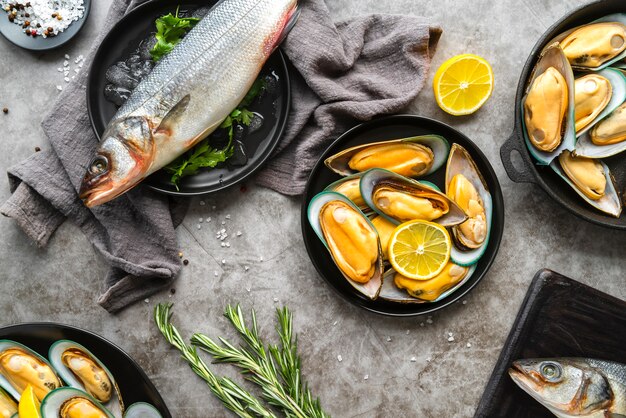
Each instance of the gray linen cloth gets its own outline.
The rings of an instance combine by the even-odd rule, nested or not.
[[[423,18],[395,15],[367,15],[334,24],[324,0],[305,1],[299,21],[283,44],[283,49],[299,73],[293,75],[293,105],[286,131],[276,154],[257,177],[257,183],[288,195],[297,195],[303,193],[309,173],[324,150],[342,133],[359,122],[369,120],[377,116],[397,113],[412,103],[426,83],[432,57],[442,32],[440,27],[428,24]]]
[[[258,177],[259,183],[285,194],[297,194],[302,192],[308,174],[317,158],[338,134],[358,121],[370,119],[378,115],[395,113],[411,103],[424,85],[441,29],[429,25],[419,18],[403,16],[373,15],[355,18],[335,25],[323,0],[301,0],[302,16],[283,46],[284,50],[300,74],[293,74],[293,103],[287,131],[276,156]],[[9,182],[13,195],[0,209],[1,213],[12,218],[38,246],[43,247],[61,223],[68,219],[79,227],[111,267],[105,281],[105,290],[97,302],[110,312],[115,312],[170,285],[181,269],[174,228],[182,221],[189,202],[171,200],[144,187],[139,187],[107,204],[91,209],[86,208],[76,195],[83,175],[97,145],[86,114],[85,89],[87,75],[84,71],[60,96],[52,111],[44,120],[43,127],[52,146],[51,150],[40,152],[9,170]],[[100,36],[95,42],[88,64],[103,36],[126,12],[146,0],[114,0]]]

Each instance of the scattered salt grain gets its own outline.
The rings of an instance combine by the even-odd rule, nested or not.
[[[409,335],[410,334],[410,330],[407,329],[406,331],[406,335]]]
[[[204,206],[205,204],[206,203],[202,200],[199,202],[200,206]]]
[[[225,225],[226,223],[227,222],[223,221],[222,220],[221,225]]]
[[[449,341],[447,342],[454,342],[455,340],[453,336],[449,336],[447,340]]]
[[[69,65],[69,61],[65,60],[63,64],[64,67],[68,67]]]
[[[274,297],[273,300],[274,302],[278,302],[280,300],[278,298]]]
[[[367,373],[364,377],[364,380],[368,380],[369,379],[369,375]]]
[[[224,217],[228,220],[232,219],[231,218],[231,216],[232,215],[228,214]]]
[[[226,247],[226,245],[223,241],[221,244],[221,247]]]
[[[223,263],[221,264],[226,264],[226,260],[224,259],[223,258],[221,262]]]
[[[430,316],[428,316],[426,322],[428,324],[432,324],[433,322],[432,317]]]
[[[244,266],[244,270],[247,271],[249,270],[249,267],[248,266]]]
[[[65,54],[64,57],[66,60],[69,60],[70,58],[71,57],[67,54]]]
[[[203,221],[203,219],[201,216],[198,221],[200,223],[204,222]]]
[[[412,362],[416,362],[416,357],[414,356],[412,357],[411,357],[410,361]]]
[[[59,72],[63,72],[63,69],[60,67],[58,67],[57,70]]]
[[[150,301],[147,297],[144,301],[145,303],[149,303]]]
[[[393,339],[389,336],[387,336],[386,340],[387,342],[391,342],[392,340]]]
[[[337,358],[338,361],[341,362],[342,362],[343,359],[341,355],[338,355]]]
[[[265,259],[261,256],[259,259],[260,262],[263,262],[264,260]]]
[[[64,81],[67,82],[71,81],[70,80],[69,77],[64,77]]]
[[[57,85],[56,87],[58,91],[62,91],[63,89],[64,88],[60,85]]]
[[[420,325],[420,327],[424,327],[424,322],[421,322]]]
[[[472,346],[472,345],[469,341],[466,345],[467,348],[471,348]]]
[[[217,275],[219,275],[217,271],[214,271],[214,276],[217,277],[219,276]]]
[[[339,321],[334,321],[333,324],[333,326],[336,326],[338,322]]]
[[[212,218],[210,217],[209,216],[206,220],[206,222],[211,222]]]
[[[237,235],[238,237],[242,235],[242,232],[241,231],[237,231],[236,233],[236,237]]]
[[[199,231],[202,227],[202,225],[200,224],[199,225],[198,223],[197,228]]]

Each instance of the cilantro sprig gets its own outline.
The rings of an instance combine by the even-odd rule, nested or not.
[[[200,19],[191,17],[179,17],[179,9],[177,8],[175,15],[169,14],[158,18],[155,22],[157,30],[155,36],[157,41],[150,53],[154,61],[158,61],[174,49],[174,48],[191,29],[198,23]]]

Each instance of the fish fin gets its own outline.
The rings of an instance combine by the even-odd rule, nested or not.
[[[279,46],[284,40],[296,24],[301,12],[300,6],[297,2],[294,7],[289,13],[286,18],[283,28],[280,34],[276,39],[274,47],[274,50],[278,48]]]
[[[156,128],[155,133],[165,134],[169,134],[174,126],[178,120],[186,110],[189,104],[191,95],[187,94],[175,105],[172,108],[163,118],[160,123],[158,127]]]

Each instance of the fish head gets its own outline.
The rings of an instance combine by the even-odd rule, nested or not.
[[[154,157],[154,141],[148,120],[143,117],[127,117],[110,123],[102,137],[103,138],[94,158],[90,162],[80,188],[79,195],[87,207],[93,207],[107,202],[127,191],[136,185],[146,176]]]
[[[585,362],[577,359],[530,359],[515,361],[509,370],[509,374],[516,384],[543,405],[560,417],[572,417],[584,415],[610,407],[613,397],[609,382],[602,373]]]

